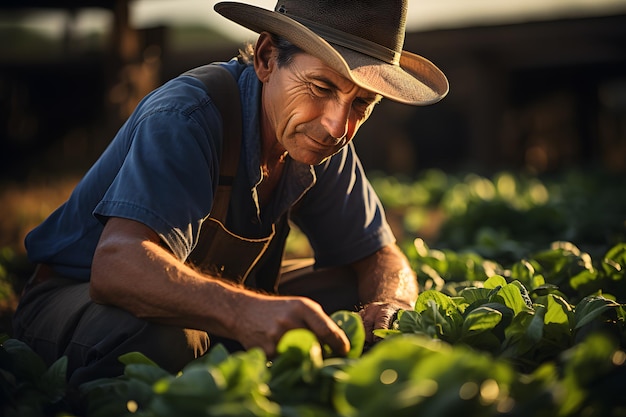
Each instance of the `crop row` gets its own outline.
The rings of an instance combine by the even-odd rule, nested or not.
[[[124,376],[99,380],[83,385],[78,396],[69,395],[65,385],[65,357],[48,367],[27,346],[13,339],[5,340],[0,351],[1,393],[5,416],[50,415],[123,416],[381,416],[454,416],[562,416],[612,417],[626,415],[626,398],[621,394],[626,383],[626,305],[622,304],[625,294],[626,243],[617,245],[595,259],[569,242],[560,242],[506,268],[474,253],[433,250],[418,238],[409,256],[416,265],[423,289],[413,310],[400,311],[392,329],[376,333],[382,339],[373,346],[365,346],[363,325],[357,313],[341,311],[332,316],[350,338],[352,348],[348,357],[336,357],[305,328],[287,332],[278,346],[278,356],[270,361],[258,348],[230,354],[219,345],[174,376],[136,351],[119,358],[126,366]]]
[[[419,236],[441,248],[448,248],[456,251],[468,250],[503,263],[513,262],[547,246],[555,240],[574,242],[598,257],[611,246],[626,241],[626,195],[623,191],[624,177],[597,171],[575,171],[543,178],[503,172],[487,177],[476,174],[455,175],[436,170],[427,170],[417,177],[404,179],[385,175],[373,176],[372,183],[385,207],[397,235],[410,246],[414,237]]]

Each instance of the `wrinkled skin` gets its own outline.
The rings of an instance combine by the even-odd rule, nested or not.
[[[375,302],[365,305],[359,312],[359,313],[363,321],[366,333],[366,345],[372,345],[381,339],[373,335],[373,330],[380,329],[389,329],[395,319],[398,310],[402,308],[398,303]]]

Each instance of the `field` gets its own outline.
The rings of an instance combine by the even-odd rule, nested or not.
[[[417,273],[421,291],[414,310],[400,311],[392,329],[378,332],[381,341],[366,347],[359,315],[341,311],[332,316],[350,338],[353,347],[348,358],[339,358],[305,329],[287,333],[279,345],[279,356],[270,362],[259,349],[232,354],[218,348],[190,364],[180,373],[173,376],[137,352],[119,358],[127,365],[124,377],[101,380],[83,386],[78,401],[66,393],[64,358],[48,367],[22,343],[5,336],[0,355],[2,382],[0,390],[5,415],[166,416],[414,416],[521,416],[601,417],[626,416],[626,400],[621,393],[626,382],[626,196],[623,192],[624,177],[600,172],[575,172],[540,178],[503,172],[486,178],[476,174],[453,175],[431,170],[408,180],[373,175],[373,183],[383,201],[401,245]],[[3,255],[6,293],[15,292],[16,277],[24,270],[23,255],[7,241]],[[34,203],[28,211],[32,217],[12,224],[17,237],[56,203],[46,206],[16,189],[9,189],[11,198]],[[289,241],[289,255],[307,252],[306,243],[299,234]],[[51,200],[67,194],[70,182],[59,182]]]
[[[0,333],[10,333],[10,316],[17,303],[17,296],[33,267],[26,262],[23,241],[27,233],[47,216],[69,196],[78,179],[77,177],[69,177],[61,179],[47,180],[39,179],[30,181],[26,183],[6,182],[0,185]]]

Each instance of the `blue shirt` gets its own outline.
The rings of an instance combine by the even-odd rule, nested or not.
[[[202,82],[190,76],[180,76],[164,84],[143,99],[104,152],[75,188],[69,199],[26,237],[25,243],[30,262],[50,264],[61,275],[82,280],[89,280],[93,255],[107,217],[119,217],[139,221],[154,230],[179,260],[184,261],[195,246],[201,223],[210,213],[219,174],[219,157],[221,153],[222,122],[217,109],[204,89]],[[271,225],[298,202],[298,208],[290,213],[290,219],[308,236],[318,267],[342,265],[356,261],[393,242],[394,238],[379,201],[366,177],[352,143],[318,166],[310,166],[288,159],[281,182],[269,204],[260,210],[255,187],[261,182],[259,113],[261,86],[253,68],[233,60],[224,64],[238,80],[243,116],[242,147],[238,171],[233,186],[227,226],[234,233],[250,238],[266,237],[270,232]]]

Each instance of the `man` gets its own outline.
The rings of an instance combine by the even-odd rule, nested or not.
[[[351,140],[382,97],[414,106],[438,102],[448,91],[447,79],[430,61],[402,50],[407,2],[400,0],[280,0],[273,11],[237,3],[219,3],[214,7],[221,15],[260,33],[248,64],[241,59],[220,64],[237,83],[230,99],[240,97],[241,111],[230,111],[197,76],[182,75],[151,93],[140,104],[64,205],[27,236],[26,245],[30,259],[39,265],[15,313],[15,332],[48,362],[67,354],[71,385],[124,371],[117,356],[130,351],[140,351],[174,373],[190,360],[206,352],[210,344],[238,342],[240,348],[260,347],[271,357],[281,336],[291,328],[308,328],[340,355],[349,351],[349,341],[327,314],[340,307],[359,309],[371,342],[373,329],[388,327],[391,315],[400,308],[411,308],[417,295],[417,283],[406,259],[396,245],[380,204],[364,174]],[[315,254],[315,271],[281,284],[278,271],[290,220],[308,236]],[[235,158],[236,171],[228,184],[226,197],[217,195],[221,180],[227,177],[229,146],[240,142]],[[318,303],[306,288],[335,290],[328,299],[321,296]],[[232,139],[232,115],[243,132]],[[357,300],[345,289],[353,286]]]

